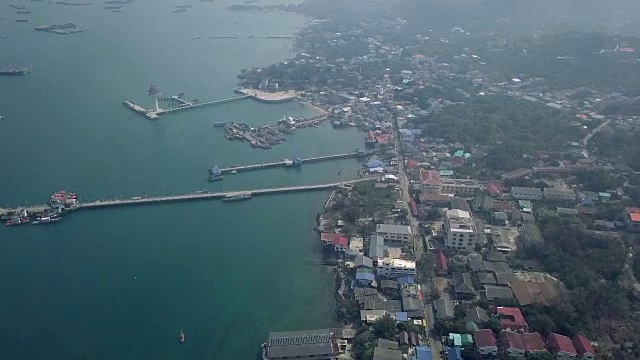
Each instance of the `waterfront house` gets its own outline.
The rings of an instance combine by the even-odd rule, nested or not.
[[[337,338],[335,329],[322,329],[320,330],[311,330],[280,332],[274,332],[270,333],[266,345],[266,354],[268,360],[294,359],[309,360],[334,360],[338,358],[339,350]]]
[[[348,239],[343,236],[333,237],[332,243],[334,248],[334,251],[342,253],[345,253],[348,249]]]

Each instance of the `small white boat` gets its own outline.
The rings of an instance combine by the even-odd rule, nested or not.
[[[3,120],[7,118],[4,116],[0,116],[0,120]]]

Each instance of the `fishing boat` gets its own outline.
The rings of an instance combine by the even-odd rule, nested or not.
[[[180,330],[179,341],[182,345],[185,341],[185,336],[182,330],[181,332]]]

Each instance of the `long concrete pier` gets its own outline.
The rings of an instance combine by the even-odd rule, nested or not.
[[[123,105],[137,113],[146,117],[149,119],[154,120],[158,118],[162,115],[182,111],[200,108],[210,106],[228,103],[240,100],[251,98],[251,95],[240,95],[227,98],[202,102],[189,102],[179,98],[176,96],[170,98],[181,103],[181,105],[168,109],[146,109],[130,100],[124,100]]]
[[[356,157],[364,157],[368,153],[356,151],[357,152],[339,154],[291,160],[285,159],[281,161],[242,166],[236,166],[225,168],[221,168],[220,171],[222,174],[234,172],[242,172],[272,168],[279,167],[292,167],[301,165],[307,163],[349,158]]]
[[[358,182],[375,180],[375,178],[364,178],[360,179],[340,182],[320,184],[258,189],[211,193],[209,192],[201,192],[178,195],[147,197],[138,197],[126,199],[120,199],[98,200],[93,202],[83,203],[79,204],[77,210],[88,209],[97,209],[123,206],[144,205],[201,200],[220,199],[231,196],[244,194],[254,196],[297,192],[301,192],[330,189],[347,186]],[[26,207],[11,209],[0,209],[0,215],[19,211],[23,209],[30,210],[42,210],[47,206],[41,205],[37,206]]]

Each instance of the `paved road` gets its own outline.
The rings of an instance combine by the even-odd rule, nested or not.
[[[413,235],[414,252],[417,260],[420,258],[424,250],[422,240],[419,234],[419,222],[411,215],[410,206],[409,180],[405,168],[403,156],[399,155],[398,158],[398,174],[400,185],[401,195],[401,199],[405,208],[409,211],[409,219]],[[433,356],[433,360],[442,360],[441,355],[442,346],[437,336],[429,336],[427,339],[428,345],[432,350]],[[425,301],[425,312],[426,328],[427,334],[431,334],[435,320],[431,303],[429,301]],[[423,289],[431,288],[432,284],[422,284]],[[428,299],[429,293],[425,294],[423,290],[423,299]],[[395,138],[400,139],[398,131]]]

